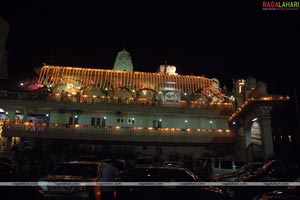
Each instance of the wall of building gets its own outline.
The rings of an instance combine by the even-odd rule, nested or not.
[[[149,114],[145,115],[138,113],[128,113],[124,116],[100,111],[96,114],[91,112],[91,113],[86,112],[77,114],[67,112],[68,113],[61,114],[56,111],[52,111],[50,115],[50,123],[69,124],[69,117],[73,116],[73,119],[77,115],[78,119],[78,124],[91,125],[93,117],[97,122],[97,118],[100,118],[101,123],[105,116],[105,125],[109,126],[113,126],[134,127],[132,126],[143,127],[170,128],[174,128],[187,129],[185,128],[194,129],[229,129],[227,119],[226,117],[216,116],[212,116],[208,117],[204,116],[191,116],[178,114],[176,115],[163,115]],[[159,127],[159,123],[162,125]]]

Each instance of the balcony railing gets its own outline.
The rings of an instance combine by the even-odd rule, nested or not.
[[[0,100],[11,100],[30,101],[37,102],[35,101],[46,102],[62,102],[66,103],[95,104],[104,104],[119,105],[117,104],[126,105],[132,105],[146,107],[164,107],[179,108],[199,109],[203,109],[220,110],[222,115],[231,115],[234,110],[232,103],[215,102],[197,101],[175,100],[153,100],[145,98],[125,98],[105,96],[87,95],[77,95],[67,94],[63,95],[59,93],[46,93],[30,92],[0,91]]]
[[[3,131],[2,135],[6,137],[22,137],[45,138],[68,139],[95,140],[105,141],[136,142],[172,143],[188,143],[192,144],[199,143],[234,143],[235,135],[228,130],[223,130],[187,129],[174,128],[130,127],[111,126],[97,127],[86,125],[70,125],[58,124],[36,123],[25,122],[23,123],[5,123],[3,127]]]

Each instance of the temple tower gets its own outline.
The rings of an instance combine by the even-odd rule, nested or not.
[[[113,70],[128,71],[133,71],[133,66],[130,54],[129,52],[125,50],[125,47],[122,51],[118,52],[118,54],[115,61],[114,65]]]

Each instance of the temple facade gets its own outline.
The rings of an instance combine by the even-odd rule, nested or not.
[[[247,160],[264,160],[272,155],[272,135],[270,123],[270,111],[274,103],[288,100],[288,97],[276,96],[267,93],[266,85],[250,77],[246,80],[240,79],[236,81],[233,92],[229,93],[221,90],[218,79],[199,76],[179,75],[176,71],[176,67],[166,64],[159,66],[159,71],[154,73],[134,71],[130,55],[127,51],[123,50],[117,54],[113,70],[62,66],[55,66],[45,65],[41,68],[35,90],[25,91],[22,85],[23,91],[2,91],[0,98],[1,117],[4,124],[2,134],[3,147],[8,153],[17,137],[53,139],[85,141],[104,151],[109,147],[111,151],[121,150],[140,155],[149,155],[167,158],[171,155],[188,156],[195,158],[206,156],[219,156]]]

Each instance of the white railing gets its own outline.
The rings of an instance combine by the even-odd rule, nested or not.
[[[75,96],[77,95],[68,94],[67,96],[63,96],[58,93],[48,93],[26,92],[4,91],[0,91],[0,100],[18,100],[22,101],[43,102],[50,102],[72,103],[89,104],[99,104],[122,105],[131,105],[145,107],[151,107],[176,108],[199,109],[203,109],[220,110],[224,113],[229,115],[233,113],[234,109],[232,103],[223,103],[207,102],[203,101],[167,100],[152,100],[144,98],[124,98],[105,96],[85,95]]]

